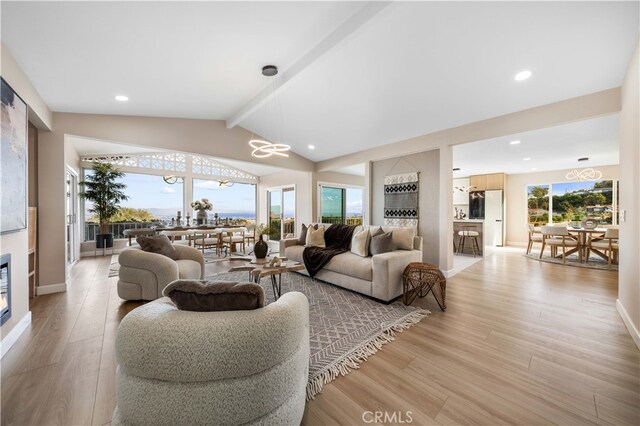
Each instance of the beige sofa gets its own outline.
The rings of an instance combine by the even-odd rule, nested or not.
[[[164,255],[142,251],[139,247],[129,247],[122,250],[118,258],[120,266],[117,287],[119,297],[126,300],[154,300],[161,297],[163,289],[170,283],[178,279],[204,279],[205,269],[204,256],[200,251],[192,247],[174,244],[180,258],[175,261]]]
[[[118,366],[116,376],[116,408],[113,414],[112,425],[299,425],[304,413],[309,363],[309,308],[306,296],[298,292],[289,292],[265,307],[251,311],[195,312],[178,310],[171,300],[165,297],[139,307],[128,314],[119,325],[116,341],[116,355]]]
[[[419,236],[413,236],[413,250],[399,250],[367,257],[361,257],[355,254],[348,252],[336,256],[320,271],[316,274],[315,278],[341,287],[349,289],[385,302],[390,301],[403,294],[402,275],[405,268],[410,262],[422,262],[422,249],[423,239]],[[285,239],[280,241],[280,254],[294,261],[303,263],[303,256],[304,246],[298,244],[298,239]],[[383,231],[387,232],[406,227],[388,226],[382,226]],[[354,233],[359,231],[362,227],[357,227]],[[308,275],[307,270],[300,271]]]

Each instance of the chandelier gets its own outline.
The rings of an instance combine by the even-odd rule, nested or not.
[[[229,187],[233,186],[234,182],[227,179],[219,179],[218,182],[220,187]]]
[[[598,170],[591,168],[580,170],[575,169],[571,171],[566,174],[566,180],[588,181],[599,180],[602,176],[602,172]]]
[[[253,150],[251,154],[254,158],[267,158],[275,155],[284,157],[288,157],[287,151],[291,150],[291,146],[280,143],[274,143],[263,139],[255,138],[252,134],[252,138],[249,142],[249,144]],[[274,77],[278,72],[276,65],[267,65],[262,68],[262,75],[266,77]],[[269,85],[266,89],[268,90],[273,85]],[[277,112],[281,113],[280,108],[277,108]],[[277,101],[271,92],[271,97],[273,97],[277,103]]]

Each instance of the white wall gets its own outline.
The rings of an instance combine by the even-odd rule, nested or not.
[[[622,110],[620,116],[620,207],[626,211],[626,220],[620,223],[619,285],[618,290],[618,309],[628,329],[640,349],[640,336],[638,332],[640,328],[640,182],[640,99],[640,42],[638,44],[626,74],[622,91]]]
[[[313,181],[313,173],[309,172],[295,171],[292,170],[275,173],[261,177],[258,187],[258,210],[257,215],[258,219],[258,223],[268,223],[267,196],[267,189],[285,186],[295,185],[296,191],[296,233],[298,233],[302,222],[306,224],[313,222],[312,205]]]
[[[26,230],[0,236],[0,253],[12,253],[12,317],[1,327],[0,334],[3,339],[18,325],[23,318],[28,318],[29,310],[29,294],[27,257],[28,245],[27,234]],[[27,104],[29,108],[29,120],[41,128],[49,128],[51,124],[51,113],[30,82],[3,44],[1,47],[0,74]]]
[[[506,244],[516,246],[526,246],[528,240],[527,227],[528,220],[527,213],[527,186],[535,184],[546,184],[567,182],[566,175],[570,170],[562,170],[532,173],[514,174],[507,175],[506,206],[506,219],[507,223],[506,232]],[[595,168],[603,173],[602,179],[619,179],[619,166],[615,165],[611,166],[605,166]]]
[[[419,217],[418,234],[423,237],[423,261],[434,264],[439,266],[439,194],[440,190],[439,173],[440,150],[432,150],[412,155],[373,162],[371,166],[371,225],[384,225],[384,177],[388,175],[419,171]]]

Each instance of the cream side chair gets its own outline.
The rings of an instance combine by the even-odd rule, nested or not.
[[[566,263],[566,256],[567,248],[578,248],[579,261],[582,262],[582,250],[579,249],[579,243],[569,232],[566,226],[541,226],[542,238],[542,246],[539,259],[540,257],[541,260],[546,246],[549,245],[551,250],[551,256],[557,256],[557,249],[562,246],[562,259],[563,263]]]
[[[543,240],[543,237],[540,228],[536,228],[533,224],[528,224],[528,234],[529,238],[527,247],[526,254],[529,254],[531,252],[534,243],[538,243],[542,244]]]
[[[309,307],[307,297],[299,292],[289,292],[282,295],[277,301],[259,309],[245,311],[197,312],[178,310],[171,300],[165,297],[134,309],[122,321],[118,329],[115,346],[118,367],[116,373],[116,405],[111,424],[115,426],[140,425],[299,425],[304,414],[309,366]]]
[[[590,235],[586,252],[586,261],[588,262],[591,250],[595,249],[604,252],[607,257],[608,263],[608,268],[611,269],[612,261],[617,258],[619,251],[619,228],[607,228],[604,236],[594,237]]]
[[[146,252],[137,247],[128,247],[122,250],[118,258],[120,266],[117,287],[119,297],[125,300],[154,300],[162,297],[162,291],[170,283],[178,279],[204,279],[205,269],[204,256],[200,251],[192,247],[177,244],[173,245],[179,254],[179,259],[175,261],[168,257],[160,254]]]

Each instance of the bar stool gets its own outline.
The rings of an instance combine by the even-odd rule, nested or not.
[[[479,236],[479,232],[467,229],[463,229],[458,232],[459,240],[458,245],[458,249],[457,253],[463,252],[465,244],[466,238],[471,238],[473,258],[476,256],[476,252],[480,253],[479,243],[478,245],[477,237]],[[460,228],[474,228],[474,225],[461,225]]]

